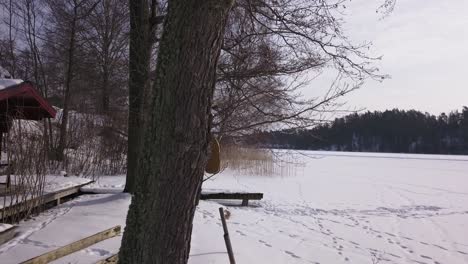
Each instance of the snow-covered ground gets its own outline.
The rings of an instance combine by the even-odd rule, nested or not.
[[[214,189],[241,190],[265,193],[262,201],[252,202],[250,207],[226,206],[213,201],[201,201],[195,217],[192,247],[189,264],[228,263],[218,212],[219,206],[225,206],[230,214],[228,225],[237,263],[378,263],[457,264],[468,263],[468,156],[417,155],[322,152],[303,152],[293,158],[304,166],[297,166],[296,172],[288,176],[244,176],[241,172],[227,170],[203,185],[205,190]],[[33,220],[23,222],[19,228],[20,234],[14,241],[0,247],[0,263],[16,263],[116,225],[125,223],[126,211],[130,202],[130,196],[119,193],[107,193],[82,196],[45,213]],[[121,236],[102,242],[53,263],[91,263],[117,252]],[[97,191],[122,188],[124,176],[102,177],[98,183],[90,187]]]

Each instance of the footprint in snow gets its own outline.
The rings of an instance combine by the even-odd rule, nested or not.
[[[431,257],[424,255],[420,255],[420,257],[427,259],[433,259]]]
[[[272,247],[272,245],[267,243],[268,242],[266,242],[262,240],[258,240],[259,242],[268,247]]]
[[[456,251],[459,253],[464,255],[468,255],[468,253],[461,251]]]
[[[103,257],[111,254],[112,253],[108,251],[103,249],[93,248],[87,248],[89,249],[85,249],[85,253],[89,255]]]
[[[292,252],[288,251],[284,251],[284,252],[294,258],[300,259],[302,258],[296,255]]]
[[[390,253],[386,253],[389,255],[396,258],[403,258],[401,256],[394,254]]]
[[[433,246],[438,248],[442,250],[448,251],[448,249],[439,245],[433,244]]]
[[[236,230],[236,233],[240,234],[241,236],[245,236],[247,235],[242,232],[238,230]]]

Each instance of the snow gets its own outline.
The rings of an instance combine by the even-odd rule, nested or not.
[[[85,186],[81,188],[82,191],[88,193],[119,193],[123,191],[125,186],[125,175],[120,175],[116,176],[102,176],[97,179],[96,179],[95,183],[90,184]]]
[[[4,68],[0,66],[0,79],[6,79],[11,78],[11,74]]]
[[[12,225],[8,224],[6,224],[0,223],[0,233],[1,233],[13,227]]]
[[[31,220],[22,222],[18,229],[19,235],[12,240],[5,244],[0,246],[0,257],[2,264],[12,263],[18,263],[65,245],[94,234],[117,225],[124,226],[126,214],[130,201],[130,195],[119,193],[121,194],[109,194],[89,195],[83,196],[52,209]],[[119,236],[97,244],[98,247],[91,247],[85,250],[79,260],[67,262],[65,257],[56,263],[94,263],[103,256],[110,255],[111,250],[115,253],[115,249],[119,247],[121,236]]]
[[[286,176],[248,176],[236,171],[226,170],[212,180],[205,182],[204,190],[236,190],[265,193],[262,201],[251,201],[249,207],[229,206],[212,201],[200,201],[195,217],[189,264],[224,263],[228,262],[218,210],[221,205],[231,213],[227,222],[237,263],[412,263],[427,264],[444,263],[457,264],[468,263],[468,174],[468,156],[417,155],[327,152],[302,152],[293,158],[305,165],[296,167],[296,173]],[[16,263],[119,224],[124,226],[126,213],[131,197],[121,193],[86,195],[48,211],[35,219],[21,223],[18,229],[20,233],[14,240],[0,247],[1,264]],[[118,252],[121,236],[101,242],[53,263],[92,263]],[[123,188],[124,176],[103,177],[88,189],[117,192]]]
[[[0,79],[0,90],[7,88],[14,85],[19,84],[25,81],[21,80],[22,79]]]

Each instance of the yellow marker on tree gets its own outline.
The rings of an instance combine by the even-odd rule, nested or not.
[[[205,168],[205,172],[207,173],[214,174],[218,173],[220,170],[220,146],[218,140],[215,138],[213,138],[210,143],[210,145],[209,158]]]

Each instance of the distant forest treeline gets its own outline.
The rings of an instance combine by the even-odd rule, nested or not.
[[[325,150],[348,151],[410,153],[445,154],[468,154],[468,107],[464,107],[461,111],[453,111],[448,114],[443,113],[438,116],[413,110],[408,111],[395,109],[382,112],[378,111],[352,114],[344,117],[335,119],[332,123],[324,124],[308,130],[288,130],[260,133],[255,136],[255,141],[264,146],[280,148],[311,150]]]

